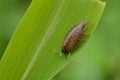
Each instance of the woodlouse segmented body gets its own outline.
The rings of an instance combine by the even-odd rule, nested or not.
[[[62,51],[65,56],[68,56],[70,52],[72,52],[80,41],[82,37],[84,32],[84,28],[86,24],[86,21],[83,21],[81,22],[70,30],[66,36],[63,43],[62,47]]]

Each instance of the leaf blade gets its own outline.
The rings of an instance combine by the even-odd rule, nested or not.
[[[87,25],[86,29],[85,36],[84,35],[85,42],[83,40],[83,44],[84,44],[90,36],[94,30],[96,24],[99,20],[104,8],[104,5],[92,0],[91,1],[85,0],[65,0],[67,1],[61,0],[51,0],[47,1],[41,0],[34,0],[28,10],[26,14],[21,21],[9,44],[3,57],[1,60],[0,67],[1,71],[0,72],[1,79],[7,79],[9,78],[10,80],[17,79],[24,79],[22,80],[29,79],[33,80],[35,79],[39,79],[44,80],[52,78],[53,76],[70,62],[79,53],[80,49],[83,45],[81,45],[79,49],[75,51],[69,59],[67,59],[63,56],[56,55],[56,53],[61,54],[62,54],[61,49],[61,45],[63,41],[65,35],[71,27],[78,23],[79,22],[84,19],[87,19]],[[17,74],[16,75],[16,76],[13,75]]]

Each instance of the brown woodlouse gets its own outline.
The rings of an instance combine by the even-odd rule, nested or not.
[[[71,53],[73,51],[80,41],[82,37],[84,32],[84,28],[86,25],[86,21],[81,21],[81,22],[70,30],[66,36],[63,43],[62,47],[62,51],[65,56],[68,56],[70,52]]]

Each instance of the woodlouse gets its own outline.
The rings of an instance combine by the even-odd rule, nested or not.
[[[70,55],[68,54],[72,52],[80,41],[82,37],[84,32],[84,28],[86,25],[86,21],[81,21],[81,22],[70,30],[66,36],[63,43],[62,47],[62,51],[65,56],[66,56]]]

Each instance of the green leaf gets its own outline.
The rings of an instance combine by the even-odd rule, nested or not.
[[[103,10],[106,4],[100,1],[92,0],[41,0],[33,0],[25,15],[19,24],[9,43],[9,44],[1,60],[0,65],[0,80],[45,80],[50,79],[58,72],[74,59],[80,52],[80,50],[91,35],[93,32],[102,14]],[[76,50],[67,58],[66,59],[64,55],[63,56],[61,50],[63,41],[66,34],[71,28],[83,20],[87,20],[87,26],[86,24],[84,35],[78,49]]]

